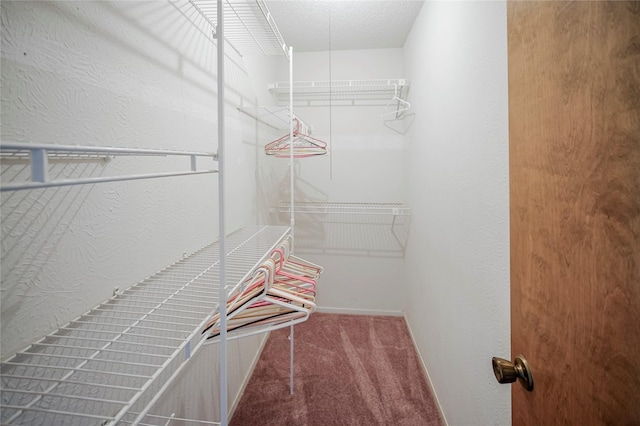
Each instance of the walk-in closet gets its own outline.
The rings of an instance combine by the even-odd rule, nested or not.
[[[608,33],[612,81],[626,81],[632,51],[637,53],[637,8],[594,3],[534,6],[532,2],[459,2],[408,0],[235,0],[53,1],[1,1],[1,316],[0,425],[254,425],[297,424],[510,425],[539,394],[552,395],[550,366],[563,364],[568,376],[573,360],[542,361],[566,352],[553,345],[572,339],[547,337],[547,326],[584,318],[559,296],[518,283],[549,282],[562,267],[600,277],[620,277],[618,290],[589,290],[618,330],[638,323],[620,319],[638,300],[637,245],[637,206],[623,196],[633,185],[631,159],[607,187],[599,184],[600,172],[590,172],[564,196],[535,190],[574,182],[558,168],[601,157],[590,170],[621,170],[604,163],[637,156],[621,151],[634,144],[619,143],[608,155],[574,154],[591,149],[582,130],[566,131],[581,149],[538,151],[539,140],[554,142],[552,133],[614,104],[604,90],[587,102],[602,102],[566,119],[586,89],[534,89],[547,78],[593,87],[570,56],[557,54],[560,45],[573,46],[571,52],[591,52],[593,38],[569,36],[598,27],[576,23],[625,15]],[[617,347],[596,320],[576,328],[582,337],[610,349],[612,359],[627,360],[640,353],[638,338]],[[615,395],[577,408],[604,422],[614,410],[640,422],[640,413]],[[551,235],[578,239],[570,249],[547,252]],[[616,273],[602,275],[579,262],[595,258]],[[613,367],[594,374],[593,384],[617,377]],[[545,310],[556,303],[569,313],[560,320]],[[531,46],[546,36],[559,42],[534,51]],[[559,121],[531,130],[535,118]],[[586,230],[593,226],[603,232],[592,242]],[[631,395],[637,382],[627,382],[619,391]],[[535,18],[557,30],[535,30]],[[561,164],[546,169],[530,157]],[[613,234],[625,250],[608,249]],[[625,128],[618,141],[639,133]],[[556,322],[533,316],[542,309]],[[591,62],[609,54],[586,54]]]
[[[492,371],[463,358],[470,351],[496,351],[495,341],[506,346],[507,326],[490,331],[492,344],[470,329],[454,333],[466,303],[486,301],[485,282],[503,301],[476,325],[493,329],[507,307],[508,293],[492,286],[507,283],[506,105],[504,4],[427,4],[421,1],[354,1],[180,0],[176,1],[2,2],[2,424],[188,425],[229,424],[251,415],[239,407],[242,396],[256,391],[250,379],[271,346],[282,350],[283,373],[270,392],[277,398],[311,398],[305,367],[320,368],[341,368],[343,361],[327,354],[328,346],[309,340],[315,333],[337,343],[357,341],[343,325],[379,332],[375,342],[391,346],[379,355],[384,360],[402,338],[413,358],[402,355],[385,364],[410,364],[414,370],[390,389],[429,395],[431,423],[458,422],[445,412],[452,395],[463,400],[466,389],[440,375],[453,362],[465,381],[485,381],[495,409],[482,408],[488,422],[500,421],[508,412],[507,393],[495,384]],[[372,406],[371,422],[383,422],[382,401],[393,398],[380,390],[376,401],[359,396],[360,381],[328,384],[357,398],[336,405],[338,418],[348,423],[368,421],[353,405]],[[434,107],[456,119],[455,134],[438,141],[439,123],[426,119]],[[459,254],[480,267],[457,271],[434,247],[471,251]],[[478,155],[482,160],[494,197],[487,197],[480,183],[465,179]],[[494,245],[457,248],[479,221]],[[462,72],[465,85],[484,88],[475,105],[462,97],[465,88],[441,79]],[[442,46],[440,37],[468,37],[491,48]],[[463,281],[451,273],[470,273],[472,298],[442,282]],[[303,325],[313,319],[330,330],[306,334]],[[475,417],[484,402],[473,398],[465,415]],[[469,69],[481,49],[486,69]],[[421,419],[407,407],[397,420]],[[431,227],[446,215],[456,226]],[[440,60],[455,69],[429,68]],[[315,423],[300,416],[294,423]],[[375,347],[366,357],[377,360]],[[490,102],[491,112],[479,107]]]

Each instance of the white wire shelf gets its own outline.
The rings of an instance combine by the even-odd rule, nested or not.
[[[224,0],[224,32],[225,40],[241,55],[283,55],[289,56],[288,48],[271,14],[263,0]],[[193,6],[209,23],[216,32],[217,8],[216,0],[189,0]]]
[[[408,79],[375,79],[373,80],[342,80],[320,81],[299,81],[293,82],[293,90],[294,104],[300,106],[349,105],[386,105],[395,98],[406,99],[410,85]],[[281,105],[288,104],[290,86],[289,82],[276,82],[269,84],[268,88],[275,100]]]
[[[11,191],[108,182],[201,174],[218,173],[215,169],[197,170],[197,158],[210,158],[216,161],[217,153],[168,150],[140,149],[86,146],[3,142],[0,146],[0,161],[4,164],[30,164],[30,181],[4,182],[0,185],[0,191]],[[115,176],[85,177],[79,177],[67,179],[50,179],[49,163],[65,161],[107,161],[116,156],[164,156],[189,157],[190,161],[186,170],[139,174],[131,174]]]
[[[328,202],[295,202],[294,207],[296,218],[296,249],[298,253],[311,253],[389,257],[403,257],[408,237],[411,218],[411,208],[401,203],[350,203]],[[276,223],[286,223],[290,211],[289,203],[284,202],[271,209],[276,215]]]
[[[374,203],[342,202],[296,202],[293,210],[297,213],[320,214],[340,214],[373,215],[407,216],[410,215],[410,208],[402,203]],[[275,208],[282,213],[289,213],[290,209],[290,203],[282,202]]]
[[[151,408],[172,380],[202,344],[201,329],[218,305],[219,267],[219,247],[216,241],[210,245],[152,275],[94,308],[5,361],[0,366],[1,388],[0,425],[41,425],[48,424],[83,425],[89,424],[112,425],[117,423],[136,424],[147,416]],[[226,290],[247,278],[289,232],[286,226],[244,227],[227,237]]]

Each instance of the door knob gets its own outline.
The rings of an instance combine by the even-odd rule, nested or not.
[[[495,376],[499,383],[512,383],[518,380],[523,387],[528,391],[532,391],[534,386],[532,374],[527,362],[522,355],[515,356],[514,363],[501,358],[495,357],[492,358],[492,363]]]

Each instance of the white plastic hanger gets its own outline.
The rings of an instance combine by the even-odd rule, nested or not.
[[[411,105],[409,102],[403,99],[398,96],[398,85],[394,83],[394,95],[392,99],[387,103],[385,107],[387,111],[381,114],[381,118],[385,118],[391,116],[395,116],[395,119],[399,119],[402,117],[403,113],[410,109]]]

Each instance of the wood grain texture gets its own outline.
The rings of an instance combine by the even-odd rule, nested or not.
[[[508,2],[511,247],[512,355],[523,354],[533,368],[535,391],[526,393],[521,386],[513,386],[513,424],[640,425],[640,2]]]

